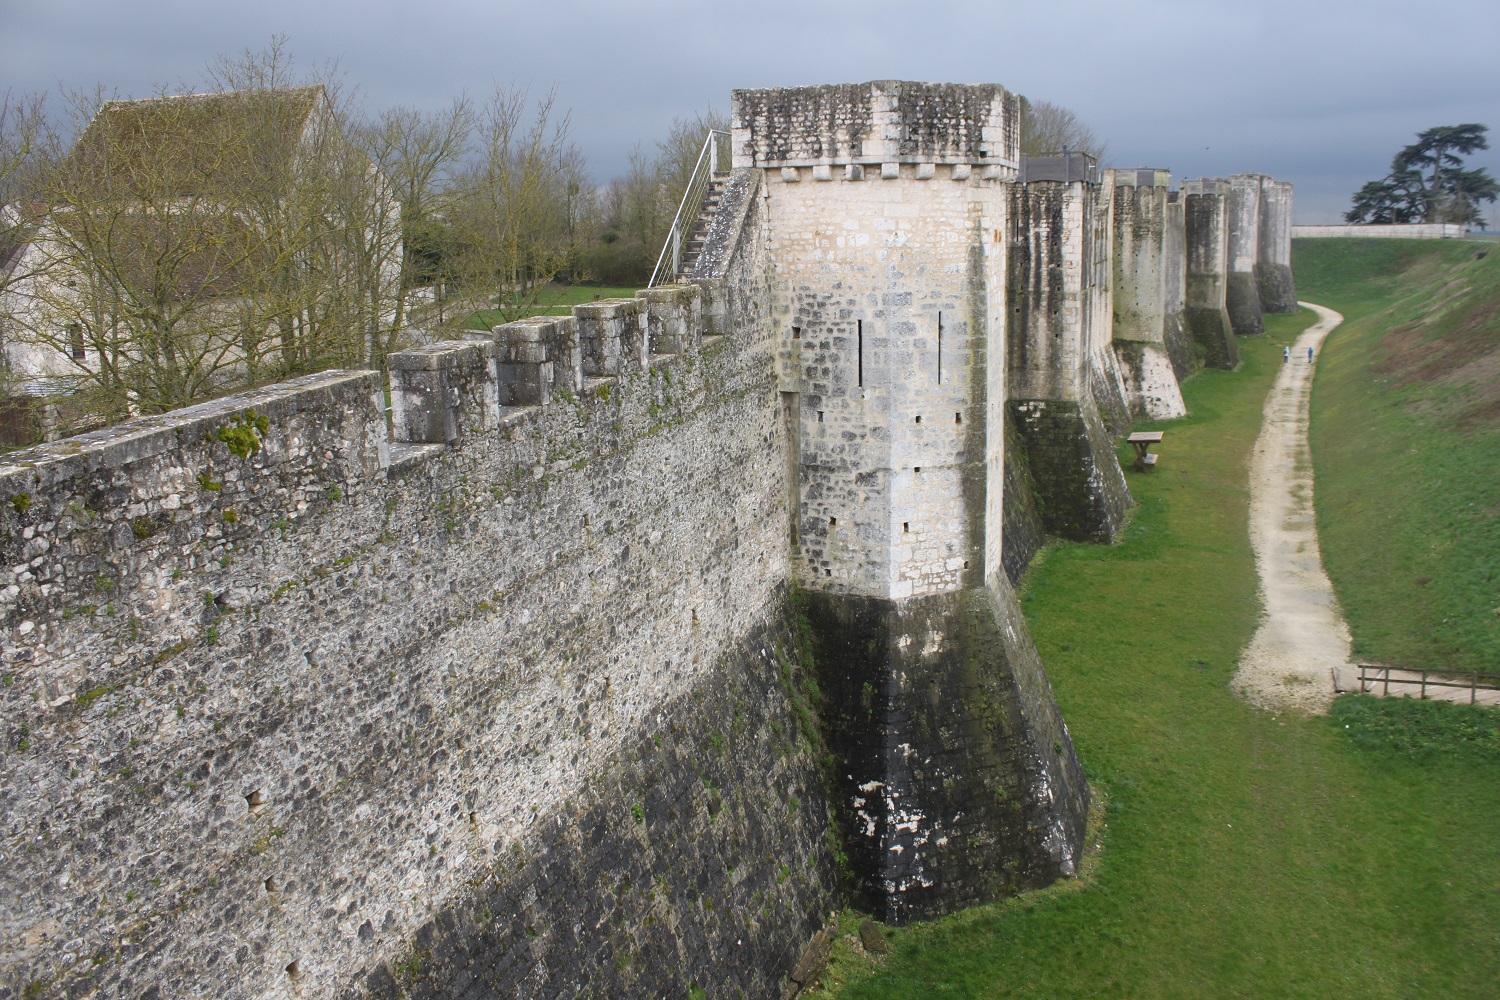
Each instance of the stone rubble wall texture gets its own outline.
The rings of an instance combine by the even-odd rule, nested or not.
[[[1002,88],[888,82],[734,94],[735,164],[700,255],[699,278],[391,356],[387,391],[376,372],[328,372],[5,456],[0,462],[0,996],[340,997],[789,995],[810,973],[806,946],[842,902],[833,844],[848,852],[859,899],[892,921],[931,916],[1048,881],[1075,869],[1089,788],[1011,590],[1047,534],[1109,541],[1130,499],[1109,436],[1129,423],[1127,392],[1144,393],[1130,344],[1161,345],[1179,379],[1188,365],[1170,319],[1176,309],[1210,365],[1236,363],[1225,307],[1231,257],[1224,181],[1184,183],[1179,204],[1103,183],[1016,182],[1018,101]],[[1160,259],[1159,335],[1114,336],[1115,226],[1127,203]],[[808,643],[823,694],[824,732],[809,731]]]
[[[752,240],[717,284],[676,291],[656,343],[687,348],[589,378],[573,320],[503,326],[487,338],[434,346],[392,358],[394,443],[387,437],[382,390],[373,373],[327,373],[12,455],[0,466],[4,725],[0,983],[13,995],[290,997],[296,995],[680,995],[690,986],[776,996],[827,913],[837,906],[821,780],[780,680],[794,656],[786,626],[785,449],[767,317],[767,262]],[[736,335],[695,342],[700,330],[671,332],[683,314],[728,316]],[[594,306],[628,343],[632,314],[655,334],[650,304]],[[542,395],[547,405],[501,405],[518,386]]]

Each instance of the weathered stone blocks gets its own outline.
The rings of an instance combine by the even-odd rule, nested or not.
[[[649,353],[653,355],[678,354],[695,347],[700,343],[703,330],[702,303],[703,292],[697,285],[664,285],[638,291],[636,296],[646,304]]]
[[[1226,217],[1228,232],[1226,306],[1234,333],[1242,336],[1262,333],[1264,329],[1257,271],[1260,250],[1259,227],[1261,214],[1260,201],[1260,175],[1238,174],[1228,178],[1226,198]]]
[[[1298,309],[1290,255],[1293,189],[1291,183],[1262,176],[1260,187],[1260,217],[1258,231],[1258,253],[1257,274],[1258,290],[1263,309],[1271,313],[1292,313]]]
[[[578,393],[582,387],[583,365],[576,321],[572,316],[564,317],[532,317],[497,326],[490,331],[497,348],[501,406],[547,405],[557,392]]]
[[[642,300],[611,298],[574,306],[573,313],[577,326],[583,374],[588,377],[611,377],[629,371],[642,369],[645,365],[645,317],[641,309]]]
[[[453,444],[467,434],[483,432],[497,425],[499,405],[499,371],[493,342],[488,340],[467,342],[445,342],[391,354],[388,359],[391,383],[393,439],[400,442]]]
[[[927,918],[1045,884],[1077,870],[1088,806],[1087,784],[1008,583],[1003,577],[995,586],[896,601],[808,592],[805,601],[824,704],[827,742],[839,761],[836,785],[845,822],[844,847],[855,873],[859,903],[890,924]]]

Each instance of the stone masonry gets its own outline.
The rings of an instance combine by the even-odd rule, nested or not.
[[[1232,368],[1231,288],[1278,309],[1293,293],[1284,247],[1290,187],[1253,174],[1167,189],[1164,173],[1106,173],[1076,154],[1023,164],[1017,154],[1018,100],[1002,87],[883,82],[734,93],[734,162],[691,281],[392,355],[387,383],[376,372],[327,372],[0,457],[0,997],[790,997],[815,974],[826,921],[847,901],[894,922],[936,916],[1075,872],[1090,792],[1012,589],[1047,534],[1110,542],[1130,501],[1111,439],[1136,415],[1172,416],[1197,359]]]
[[[1016,169],[1016,99],[1001,88],[880,82],[852,87],[734,92],[735,165],[760,172],[769,253],[776,269],[782,391],[801,454],[790,470],[793,566],[806,592],[825,704],[825,733],[836,760],[838,805],[859,899],[888,921],[930,916],[1068,873],[1075,867],[1088,795],[1070,741],[1020,620],[1003,566],[1007,302]],[[1071,346],[1079,366],[1090,344]]]

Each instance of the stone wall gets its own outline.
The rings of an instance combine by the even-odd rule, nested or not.
[[[585,308],[575,317],[502,327],[483,340],[438,345],[391,359],[394,441],[387,436],[382,390],[372,373],[329,373],[8,456],[0,467],[0,537],[8,569],[1,585],[4,869],[0,874],[0,985],[18,994],[139,996],[448,995],[473,987],[498,995],[670,995],[743,983],[768,996],[790,977],[807,938],[836,903],[820,780],[780,680],[791,655],[784,621],[786,440],[769,337],[766,258],[754,248],[730,261],[717,283]],[[734,335],[703,336],[714,316]]]
[[[991,179],[1015,174],[1019,136],[1019,107],[1017,98],[1001,86],[933,84],[904,81],[875,81],[870,83],[796,88],[734,91],[733,109],[733,164],[736,168],[828,165],[925,163],[957,165],[973,169]]]
[[[836,790],[848,807],[844,846],[855,872],[858,903],[888,923],[929,918],[1048,883],[1077,870],[1088,806],[1088,789],[1064,724],[1008,583],[1002,578],[992,586],[900,601],[809,593],[807,611],[826,708],[824,719],[828,745],[838,761]]]
[[[1197,352],[1201,350],[1206,366],[1232,370],[1238,364],[1239,354],[1227,307],[1228,245],[1226,196],[1213,178],[1182,182],[1180,194],[1184,206],[1185,244],[1185,295],[1184,324]]]
[[[1132,183],[1143,171],[1116,171],[1113,211],[1113,337],[1115,354],[1125,383],[1125,394],[1131,412],[1153,419],[1169,419],[1185,415],[1178,374],[1168,347],[1169,334],[1174,343],[1181,340],[1182,308],[1179,285],[1181,240],[1169,234],[1169,196],[1164,175],[1162,185]],[[1180,214],[1173,214],[1171,221],[1180,227]],[[1153,178],[1166,171],[1149,171]]]
[[[1050,880],[1069,870],[1079,847],[1087,789],[1005,577],[1005,415],[1015,103],[1000,88],[881,84],[734,93],[736,164],[761,168],[768,255],[776,268],[783,412],[799,459],[787,467],[788,493],[796,499],[792,560],[805,595],[848,858],[861,900],[890,921],[929,917]],[[1091,234],[1105,249],[1099,256],[1081,214],[1070,238],[1089,244],[1073,285],[1108,281],[1108,224]],[[1097,344],[1075,336],[1066,347],[1080,394]],[[990,109],[989,125],[975,129],[970,109]],[[888,144],[872,157],[870,129]],[[1100,308],[1074,294],[1076,308]]]
[[[1417,239],[1460,238],[1467,235],[1467,226],[1455,223],[1412,223],[1408,224],[1331,225],[1297,225],[1291,227],[1290,238],[1410,238]]]
[[[1251,335],[1263,332],[1262,308],[1257,271],[1259,260],[1260,187],[1261,175],[1237,174],[1221,185],[1225,191],[1227,246],[1226,304],[1232,328],[1237,335]]]
[[[1257,270],[1258,292],[1264,311],[1270,313],[1293,313],[1298,308],[1291,266],[1291,234],[1293,189],[1291,183],[1262,176],[1260,184],[1260,217],[1258,229],[1259,244]]]
[[[1037,492],[1039,515],[1047,533],[1077,540],[1113,541],[1131,500],[1097,401],[1112,398],[1116,378],[1108,327],[1096,332],[1096,301],[1107,292],[1108,269],[1097,275],[1092,221],[1101,193],[1099,185],[1042,181],[1012,187],[1011,249],[1009,258],[1008,407],[1016,423]]]

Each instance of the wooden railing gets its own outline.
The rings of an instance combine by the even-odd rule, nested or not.
[[[1500,674],[1475,671],[1467,675],[1467,680],[1457,676],[1451,671],[1434,671],[1423,669],[1410,669],[1374,664],[1359,664],[1361,693],[1373,693],[1378,690],[1384,696],[1389,696],[1391,685],[1419,688],[1419,698],[1426,699],[1428,688],[1468,690],[1470,694],[1470,704],[1477,703],[1480,691],[1500,691]]]

